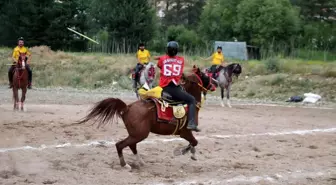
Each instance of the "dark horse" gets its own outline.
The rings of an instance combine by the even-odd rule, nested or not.
[[[223,103],[224,95],[224,89],[226,89],[227,101],[227,106],[231,108],[230,99],[230,93],[232,81],[232,76],[234,75],[238,78],[242,71],[242,68],[240,64],[236,63],[232,63],[225,67],[221,66],[218,66],[216,70],[215,79],[217,81],[217,85],[220,87],[221,91],[221,106],[224,107],[224,101]],[[213,75],[208,68],[203,71],[206,72],[210,77]],[[206,101],[206,92],[204,92],[204,98]]]
[[[25,69],[26,63],[26,57],[25,53],[20,53],[20,55],[18,61],[18,62],[15,67],[13,75],[13,90],[14,106],[14,110],[18,110],[21,108],[21,109],[23,112],[24,108],[24,102],[26,98],[27,89],[28,83],[28,72],[26,68]],[[22,90],[21,101],[19,101],[19,89],[21,89]],[[21,105],[22,106],[20,108],[20,103]]]
[[[123,155],[123,149],[128,146],[137,157],[139,164],[144,165],[145,163],[138,154],[137,149],[137,144],[147,138],[150,132],[161,135],[178,135],[188,141],[189,145],[185,147],[181,152],[184,154],[191,150],[193,160],[196,160],[195,153],[195,147],[198,143],[191,131],[186,128],[187,116],[187,107],[180,105],[182,103],[172,100],[168,94],[162,93],[162,99],[151,98],[146,100],[139,100],[128,105],[118,98],[108,98],[99,102],[93,107],[88,115],[81,120],[78,124],[84,123],[94,118],[101,123],[99,123],[98,127],[113,121],[115,116],[119,117],[123,120],[129,135],[127,138],[116,143],[116,147],[120,161],[120,166],[130,169],[132,168],[125,162]],[[196,120],[198,125],[198,112],[200,108],[201,97],[201,93],[208,90],[214,90],[209,77],[198,68],[194,66],[192,72],[189,76],[184,77],[182,87],[195,98],[197,103]]]

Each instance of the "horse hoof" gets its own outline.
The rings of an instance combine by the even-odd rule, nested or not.
[[[139,154],[136,155],[139,166],[145,166],[146,164]]]
[[[195,156],[191,156],[191,159],[195,161],[197,161],[197,160]]]
[[[177,147],[176,150],[175,148],[173,152],[174,156],[178,156],[182,155],[182,151],[183,149],[181,147]]]
[[[223,102],[221,102],[221,107],[225,107],[225,106]]]
[[[143,161],[139,161],[139,166],[143,166],[141,167],[146,166],[146,163]]]
[[[123,168],[126,170],[131,171],[132,169],[132,167],[128,164],[126,164]]]

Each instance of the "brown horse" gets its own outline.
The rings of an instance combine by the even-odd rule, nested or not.
[[[14,110],[18,110],[21,108],[21,111],[25,110],[24,109],[24,102],[26,98],[27,89],[28,83],[28,72],[26,68],[25,69],[26,61],[26,57],[25,53],[20,53],[19,59],[18,62],[15,67],[13,75],[13,92],[14,106]],[[21,101],[19,101],[19,89],[21,89],[22,90]],[[20,106],[21,103],[21,107]]]
[[[138,154],[137,149],[137,144],[147,138],[150,132],[161,135],[178,135],[188,141],[189,145],[182,150],[182,154],[184,154],[191,150],[193,160],[196,160],[195,153],[196,152],[195,147],[198,143],[191,131],[186,128],[187,116],[187,109],[186,104],[182,106],[183,102],[177,102],[171,99],[169,94],[162,93],[162,98],[158,99],[153,98],[146,100],[139,100],[128,105],[118,98],[108,98],[99,102],[93,107],[88,115],[81,120],[78,124],[84,123],[94,118],[99,122],[98,127],[113,121],[114,116],[118,116],[123,120],[129,135],[127,138],[116,143],[116,147],[120,161],[120,166],[130,169],[132,168],[125,162],[123,155],[123,149],[128,146],[136,156],[140,165],[144,165],[144,162]],[[194,65],[192,72],[189,76],[183,78],[183,88],[194,97],[197,103],[196,120],[198,125],[198,113],[201,103],[201,93],[210,90],[214,90],[214,84],[212,84],[209,77]]]

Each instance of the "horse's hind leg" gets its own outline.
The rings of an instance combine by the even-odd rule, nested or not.
[[[143,140],[148,136],[149,132],[148,131],[147,135],[135,137],[129,136],[125,139],[116,143],[116,147],[118,154],[121,166],[126,168],[130,170],[131,170],[131,166],[126,163],[124,158],[122,150],[126,147],[129,146],[134,154],[137,155],[136,146],[137,143]],[[135,150],[133,151],[134,148]],[[135,145],[135,148],[134,147]]]
[[[131,167],[126,163],[123,155],[123,151],[122,150],[128,145],[127,143],[129,139],[130,141],[130,137],[127,137],[127,138],[123,140],[116,143],[116,148],[118,153],[119,161],[120,159],[120,164],[121,166],[126,168],[131,169]]]
[[[220,87],[221,91],[221,106],[224,107],[224,101],[223,103],[224,95],[224,88],[222,87]]]
[[[146,164],[138,153],[137,150],[137,144],[131,144],[133,145],[129,145],[129,147],[132,151],[134,155],[136,155],[137,160],[139,164],[139,165],[144,166]]]
[[[227,99],[227,106],[230,108],[232,108],[230,101],[230,93],[231,85],[229,85],[226,90],[228,91],[226,91]]]

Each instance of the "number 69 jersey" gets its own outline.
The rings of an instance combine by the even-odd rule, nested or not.
[[[160,73],[160,77],[159,86],[163,88],[164,87],[168,85],[172,80],[177,86],[179,83],[179,82],[181,79],[184,67],[184,58],[179,56],[171,57],[167,55],[160,57],[157,66],[161,69]]]

